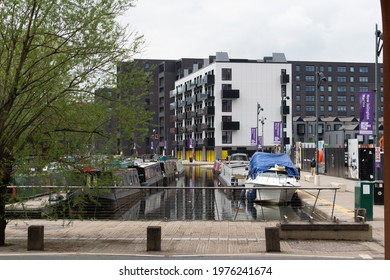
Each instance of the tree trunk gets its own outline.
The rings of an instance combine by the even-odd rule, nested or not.
[[[2,186],[0,186],[0,246],[4,246],[5,244],[5,231],[6,225],[5,210],[5,206],[7,191],[5,184],[2,184]]]
[[[9,157],[3,155],[5,154],[1,153],[0,152],[0,246],[5,246],[5,231],[7,223],[5,215],[5,206],[7,199],[8,192],[7,191],[7,184],[8,186],[11,178],[11,177],[13,162],[10,158],[12,157]]]

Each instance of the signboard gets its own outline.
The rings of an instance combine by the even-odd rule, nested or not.
[[[274,122],[274,144],[280,144],[281,142],[281,122]]]
[[[359,130],[361,135],[373,135],[373,111],[374,107],[373,100],[373,92],[361,92],[360,95],[360,117]]]
[[[255,128],[251,128],[251,146],[256,146],[256,142],[257,128],[253,127]]]

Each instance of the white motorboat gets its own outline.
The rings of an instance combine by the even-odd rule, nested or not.
[[[221,164],[220,172],[218,176],[219,179],[222,184],[227,187],[236,186],[244,186],[249,170],[249,160],[247,155],[243,153],[237,153],[230,156],[227,161],[222,161]]]
[[[256,152],[250,162],[250,169],[248,177],[245,184],[246,197],[248,201],[255,202],[263,202],[275,204],[281,204],[290,203],[296,190],[300,188],[299,177],[299,173],[287,154],[278,154],[264,153]]]

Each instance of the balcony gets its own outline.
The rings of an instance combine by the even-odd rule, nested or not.
[[[185,99],[186,105],[190,105],[194,103],[196,100],[196,96],[192,96],[194,97],[188,97]]]
[[[222,122],[222,130],[239,130],[240,128],[240,122],[236,121],[231,121],[233,122]]]
[[[178,120],[178,117],[175,115],[170,115],[170,122],[174,122]]]
[[[191,118],[196,117],[196,111],[191,111],[187,112],[187,119]]]
[[[222,92],[222,98],[225,99],[235,99],[240,97],[240,91],[237,89],[223,89]]]
[[[205,84],[207,85],[211,85],[215,84],[215,75],[209,75],[209,74],[205,76]]]
[[[214,115],[215,113],[215,107],[213,106],[208,106],[203,109],[203,114],[206,115]]]
[[[207,94],[202,92],[202,93],[196,95],[196,101],[199,102],[200,102],[207,99]]]
[[[290,114],[290,107],[286,105],[282,105],[281,108],[281,113],[282,115],[286,115]]]
[[[191,124],[190,126],[186,126],[186,132],[189,133],[193,132],[193,127]]]

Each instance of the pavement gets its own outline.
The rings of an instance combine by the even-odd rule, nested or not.
[[[249,257],[255,258],[280,257],[286,259],[320,257],[339,259],[384,259],[384,205],[373,205],[373,221],[367,221],[372,227],[372,241],[324,240],[280,240],[280,252],[266,252],[265,227],[274,227],[282,221],[146,221],[90,220],[11,220],[8,224],[6,230],[6,246],[0,247],[0,258],[10,258],[19,256],[32,257],[48,255],[67,256],[118,256],[169,257],[173,256],[200,257],[219,257],[224,256],[244,258]],[[300,191],[299,196],[308,207],[315,206],[315,212],[324,215],[331,221],[341,223],[355,223],[355,197],[354,192],[357,181],[342,178],[320,175],[320,186],[337,185],[343,187],[336,193],[335,204],[333,209],[334,190],[321,190],[317,199],[318,190],[313,189]],[[28,227],[32,225],[44,225],[44,250],[27,250]],[[161,251],[147,251],[147,230],[148,226],[161,226]],[[309,173],[301,172],[301,186],[309,188],[314,187],[314,183]]]

